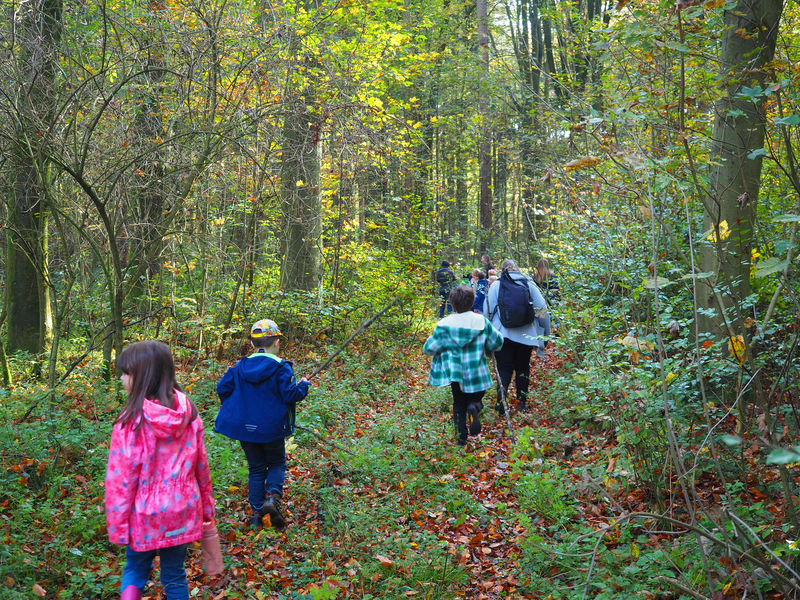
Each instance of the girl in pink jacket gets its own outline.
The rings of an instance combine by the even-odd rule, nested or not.
[[[118,365],[122,372],[121,381],[129,396],[124,408],[113,427],[105,485],[106,516],[109,538],[112,543],[126,545],[126,561],[121,582],[122,600],[139,600],[152,568],[156,551],[160,553],[161,579],[168,600],[188,600],[189,592],[184,563],[188,543],[201,539],[203,521],[212,521],[215,516],[215,503],[204,441],[204,428],[195,405],[182,391],[175,379],[175,368],[168,345],[154,341],[142,341],[130,345],[120,355]]]

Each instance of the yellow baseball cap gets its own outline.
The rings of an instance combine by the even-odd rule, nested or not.
[[[273,337],[282,336],[278,326],[275,322],[269,319],[262,319],[253,324],[251,328],[251,338]]]

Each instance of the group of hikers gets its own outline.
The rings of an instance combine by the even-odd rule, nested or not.
[[[126,546],[126,559],[121,582],[121,600],[140,600],[152,570],[157,552],[160,556],[161,579],[168,600],[189,600],[185,563],[188,544],[208,537],[215,528],[216,508],[202,422],[196,406],[177,383],[174,361],[168,345],[155,341],[140,341],[127,346],[118,359],[121,381],[129,397],[113,426],[105,483],[105,504],[109,541]],[[506,392],[515,374],[518,410],[526,411],[533,348],[542,357],[551,326],[545,297],[558,293],[558,287],[546,261],[541,261],[533,280],[522,274],[513,260],[503,260],[499,277],[485,254],[480,268],[466,276],[467,284],[458,285],[447,260],[437,273],[442,301],[439,323],[424,345],[423,353],[434,356],[428,381],[434,386],[451,386],[458,445],[466,445],[468,436],[481,432],[482,398],[493,383],[487,365],[487,353],[495,353],[502,386]],[[251,528],[287,526],[281,506],[286,472],[285,439],[294,433],[296,404],[307,396],[311,383],[306,377],[297,382],[290,362],[279,357],[282,334],[276,322],[264,318],[251,325],[249,339],[253,352],[228,369],[216,386],[221,403],[215,422],[215,431],[239,442],[248,466],[248,498]],[[502,413],[504,406],[498,401],[497,410]]]
[[[494,353],[501,385],[506,393],[514,376],[518,410],[526,413],[530,379],[530,364],[534,347],[539,357],[543,357],[546,344],[551,332],[551,321],[546,298],[551,301],[558,299],[559,286],[546,258],[540,259],[533,279],[523,275],[514,260],[503,260],[499,278],[487,254],[481,256],[482,269],[474,269],[459,286],[448,261],[444,260],[436,273],[440,300],[439,321],[433,333],[425,342],[423,353],[433,356],[428,383],[435,386],[450,386],[453,398],[453,415],[458,445],[466,446],[468,435],[477,435],[481,430],[480,413],[483,408],[482,398],[493,383],[487,363],[487,355]],[[504,415],[505,405],[498,399],[495,409]]]

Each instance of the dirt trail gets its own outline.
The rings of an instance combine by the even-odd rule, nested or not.
[[[247,592],[268,578],[273,592],[254,596],[263,599],[279,598],[275,589],[296,590],[296,566],[315,553],[298,539],[324,538],[324,512],[326,508],[317,494],[299,495],[297,481],[310,482],[311,489],[332,488],[343,494],[369,494],[379,503],[390,494],[397,494],[401,483],[376,477],[369,486],[357,487],[347,478],[348,464],[355,457],[348,446],[349,436],[378,439],[388,423],[397,422],[413,405],[419,410],[421,396],[428,393],[427,378],[428,361],[409,350],[398,373],[409,393],[395,401],[373,396],[363,398],[359,410],[317,434],[312,448],[302,449],[289,458],[286,513],[290,521],[289,531],[276,536],[273,531],[255,537],[246,527],[246,489],[235,492],[241,497],[237,503],[221,510],[233,528],[225,543],[225,551],[241,565],[233,570],[225,587],[209,589],[213,598],[226,598],[232,589]],[[436,432],[435,443],[451,468],[437,476],[440,481],[455,484],[485,509],[480,516],[468,513],[456,520],[448,510],[429,508],[441,500],[427,495],[424,487],[407,496],[403,514],[397,518],[399,522],[414,522],[417,527],[429,531],[446,543],[452,564],[458,564],[468,575],[467,583],[453,588],[464,592],[457,596],[437,596],[485,600],[529,597],[520,592],[518,537],[524,532],[514,519],[506,518],[518,508],[509,474],[511,445],[506,428],[506,420],[495,413],[496,392],[493,388],[487,395],[482,416],[483,432],[470,440],[466,448],[456,447],[452,435],[452,413],[438,410],[441,406],[426,405],[424,418],[430,420],[430,430]],[[550,348],[545,361],[534,359],[532,374],[531,413],[521,414],[512,408],[512,422],[516,432],[525,426],[538,426],[545,410],[538,392],[557,361]],[[339,598],[361,596],[348,579],[358,578],[358,561],[319,560],[319,580],[341,588]],[[199,579],[203,580],[199,556],[191,562]],[[406,436],[414,437],[417,432],[407,431]],[[304,424],[301,412],[297,423]],[[511,403],[516,404],[512,390]]]

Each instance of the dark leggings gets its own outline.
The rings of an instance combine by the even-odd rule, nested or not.
[[[499,373],[504,389],[507,393],[513,373],[516,373],[516,385],[518,402],[525,407],[529,388],[530,372],[530,364],[533,347],[506,339],[501,349],[495,353]]]
[[[459,383],[455,382],[451,382],[451,388],[453,396],[453,413],[458,442],[462,444],[466,443],[468,432],[466,421],[467,413],[467,409],[470,403],[481,401],[486,391],[473,392],[469,393],[463,392]]]

